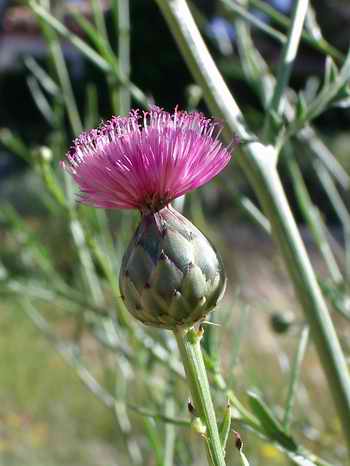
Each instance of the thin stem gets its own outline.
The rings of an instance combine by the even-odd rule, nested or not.
[[[107,49],[107,54],[113,55],[113,52],[110,46],[106,24],[102,5],[101,0],[90,0],[91,5],[96,27],[97,36],[99,41],[103,42],[102,48]],[[112,110],[114,113],[118,113],[118,95],[117,91],[118,83],[118,76],[114,73],[110,73],[106,75]],[[105,57],[105,53],[101,51],[101,55]]]
[[[174,466],[174,460],[176,437],[176,430],[174,424],[167,423],[165,427],[164,453],[164,458],[163,462],[164,466]],[[165,407],[165,415],[173,418],[175,414],[175,408],[176,410],[175,401],[171,396],[166,400]]]
[[[223,135],[231,141],[233,132],[247,143],[242,145],[242,151],[236,157],[257,195],[263,208],[271,223],[273,235],[280,248],[298,296],[309,324],[313,338],[335,402],[349,450],[350,450],[350,378],[346,361],[326,305],[293,216],[276,168],[276,151],[270,146],[266,146],[256,141],[256,136],[249,131],[239,108],[212,59],[192,17],[185,0],[156,0],[196,81],[202,87],[205,100],[212,114],[221,118],[227,123]]]
[[[303,26],[308,6],[308,0],[297,0],[294,5],[292,16],[291,26],[288,35],[287,41],[284,46],[278,66],[277,79],[269,110],[270,110],[267,114],[266,127],[267,133],[270,129],[272,114],[274,112],[280,115],[283,113],[284,100],[283,97],[285,91],[288,85],[291,73],[297,53],[301,36]]]
[[[192,328],[186,331],[180,330],[174,332],[185,370],[187,379],[193,400],[195,410],[206,428],[205,436],[207,441],[208,459],[212,466],[225,466],[225,460],[220,438],[214,409],[211,397],[209,385],[201,350],[200,342],[201,336]]]
[[[337,159],[317,134],[314,128],[307,126],[300,131],[297,135],[298,139],[303,143],[307,143],[310,151],[315,156],[319,159],[344,190],[350,189],[350,176]]]
[[[330,44],[323,38],[317,39],[311,36],[307,31],[303,31],[302,36],[303,40],[324,54],[329,55],[333,58],[340,62],[344,61],[345,57],[342,53]],[[286,16],[279,12],[265,1],[261,0],[249,0],[249,4],[256,7],[270,18],[276,23],[284,27],[285,28],[289,28],[290,23],[290,19]]]
[[[235,24],[237,31],[237,43],[243,70],[246,78],[253,88],[258,94],[264,108],[266,108],[270,98],[270,88],[275,85],[275,79],[270,70],[266,62],[256,48],[253,42],[250,31],[245,22],[241,20],[236,20]],[[313,155],[320,159],[344,189],[350,188],[350,177],[332,153],[311,126],[307,126],[297,133],[297,137],[304,145],[306,144]],[[295,114],[295,110],[290,98],[295,93],[289,87],[286,102],[285,115],[288,121],[293,121]]]
[[[279,31],[274,28],[270,26],[260,19],[255,15],[251,13],[243,6],[231,0],[220,0],[224,7],[228,12],[228,13],[232,13],[244,19],[276,40],[280,43],[285,44],[287,39],[285,35]]]
[[[117,0],[118,14],[118,48],[119,68],[120,72],[129,83],[130,75],[130,11],[129,0]],[[119,93],[119,109],[121,114],[127,114],[130,109],[130,91],[127,86],[122,85],[121,83]]]
[[[346,205],[342,199],[339,193],[335,183],[330,175],[324,166],[319,162],[315,162],[314,165],[316,173],[323,187],[326,192],[334,210],[340,220],[342,224],[345,244],[345,258],[346,278],[349,279],[350,277],[350,213]]]
[[[117,77],[119,82],[123,83],[129,90],[134,99],[144,107],[148,107],[150,103],[149,98],[145,95],[141,89],[131,82],[127,82],[120,72],[119,69],[118,62],[113,54],[107,53],[109,51],[105,49],[106,59],[101,55],[101,51],[98,53],[79,37],[66,28],[64,24],[59,21],[44,8],[39,5],[34,1],[30,0],[29,5],[33,12],[61,36],[67,40],[82,53],[85,57],[106,74],[114,73]]]
[[[319,93],[315,97],[307,106],[305,111],[302,116],[294,118],[287,129],[284,136],[284,140],[287,140],[299,131],[311,121],[317,117],[335,101],[339,99],[339,93],[342,92],[347,85],[350,79],[350,51],[349,51],[342,67],[332,82],[326,82]]]
[[[303,361],[309,338],[309,326],[304,326],[301,331],[298,347],[295,356],[293,360],[291,371],[290,381],[287,398],[285,413],[284,412],[283,426],[288,433],[293,408],[299,380],[300,376],[300,372],[302,361]]]
[[[312,201],[300,169],[295,159],[290,156],[287,159],[287,166],[291,177],[299,207],[301,211],[305,221],[309,228],[315,242],[326,264],[333,281],[337,284],[341,283],[343,280],[342,274],[339,268],[329,243],[327,240],[327,231],[322,219],[319,211]]]

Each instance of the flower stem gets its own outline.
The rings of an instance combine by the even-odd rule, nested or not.
[[[225,460],[218,429],[207,376],[200,345],[201,334],[192,328],[188,330],[178,330],[174,332],[182,359],[195,410],[202,422],[206,426],[206,431],[205,435],[208,452],[208,460],[211,466],[225,466]]]

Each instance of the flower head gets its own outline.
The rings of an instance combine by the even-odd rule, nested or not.
[[[98,128],[83,133],[74,142],[67,155],[67,160],[61,164],[72,176],[80,188],[80,200],[84,203],[104,208],[138,209],[143,212],[156,212],[176,198],[206,183],[220,172],[230,161],[230,151],[219,141],[220,124],[213,120],[206,118],[200,113],[188,113],[177,109],[171,114],[157,107],[152,107],[150,111],[142,114],[136,110],[130,112],[128,117],[113,117]]]

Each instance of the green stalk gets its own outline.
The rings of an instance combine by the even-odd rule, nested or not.
[[[232,134],[236,134],[243,141],[242,150],[236,157],[254,189],[265,212],[271,223],[273,236],[280,248],[298,297],[310,326],[312,336],[341,420],[348,448],[350,452],[350,378],[346,361],[326,305],[293,216],[276,168],[277,156],[274,148],[260,143],[247,127],[241,112],[217,68],[194,22],[185,0],[156,0],[194,77],[203,90],[203,95],[212,114],[221,118],[227,123],[223,134],[228,140],[232,140]]]
[[[164,445],[164,457],[163,462],[164,466],[174,466],[175,447],[176,441],[176,431],[174,423],[167,423],[164,428],[165,432]],[[176,408],[175,401],[169,392],[169,396],[165,403],[165,415],[170,418],[174,418]]]
[[[245,6],[243,6],[237,2],[230,0],[221,0],[221,2],[227,12],[229,16],[237,16],[248,22],[274,39],[280,43],[285,44],[287,40],[287,36],[276,29],[270,26],[264,21],[252,13],[249,12]]]
[[[129,0],[118,0],[117,4],[118,10],[118,48],[119,68],[120,72],[128,82],[130,78],[130,13]],[[122,85],[121,83],[119,91],[119,106],[120,112],[123,116],[128,113],[130,109],[130,92],[127,86]]]
[[[303,361],[307,346],[309,338],[309,330],[308,326],[304,326],[301,331],[298,346],[297,351],[293,360],[291,371],[290,383],[289,385],[286,406],[283,422],[283,426],[287,433],[289,430],[291,417],[300,377],[301,366]]]
[[[110,46],[108,35],[102,4],[100,0],[90,0],[90,3],[92,10],[95,22],[98,40],[102,40],[103,45],[102,47],[106,49],[106,54],[109,54],[113,55],[113,52]],[[117,88],[118,86],[118,76],[114,73],[105,74],[106,76],[112,111],[115,113],[119,113]],[[101,50],[101,55],[104,56],[105,54]]]
[[[340,195],[336,186],[335,182],[326,169],[320,162],[315,161],[314,165],[316,173],[331,203],[334,210],[342,224],[344,236],[345,244],[345,267],[346,279],[349,280],[350,278],[350,214],[349,210]]]
[[[188,330],[180,330],[174,331],[178,346],[181,355],[195,410],[206,429],[205,435],[208,454],[208,461],[213,466],[225,466],[225,461],[219,433],[214,409],[211,397],[209,385],[201,350],[200,343],[201,335],[192,328]]]
[[[270,87],[275,87],[275,79],[270,70],[266,62],[256,49],[251,36],[251,32],[245,21],[240,20],[236,20],[235,25],[237,32],[237,43],[242,67],[247,80],[258,94],[264,108],[266,108],[270,97]],[[350,177],[315,131],[311,126],[307,126],[296,134],[297,138],[305,145],[306,144],[313,155],[322,161],[329,171],[341,185],[344,190],[350,188]],[[285,115],[288,121],[292,121],[294,118],[295,111],[290,98],[294,92],[289,87],[286,100]]]
[[[344,62],[345,57],[342,53],[330,44],[323,38],[316,39],[308,32],[304,30],[302,33],[302,37],[304,41],[325,55],[329,55],[333,58],[339,62]],[[264,13],[269,17],[277,24],[289,30],[290,21],[289,17],[279,12],[265,1],[263,0],[249,0],[249,5],[257,8]],[[234,0],[230,0],[231,2]]]
[[[319,211],[313,203],[300,169],[295,159],[290,156],[287,159],[287,167],[291,177],[299,207],[312,235],[316,245],[326,264],[331,277],[334,283],[338,284],[343,282],[343,277],[335,258],[333,252],[327,239],[327,231],[323,222]]]
[[[284,46],[282,52],[278,67],[276,84],[269,108],[269,111],[266,116],[265,129],[265,133],[267,136],[267,140],[270,141],[272,136],[271,131],[272,116],[274,112],[280,115],[283,113],[284,101],[283,96],[288,85],[293,65],[296,57],[304,22],[308,7],[308,0],[297,0],[294,5],[292,13],[292,17],[291,26],[288,35],[287,41]]]

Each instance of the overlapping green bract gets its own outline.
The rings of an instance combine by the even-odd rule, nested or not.
[[[222,296],[225,289],[226,280],[221,260],[214,248],[205,237],[192,223],[171,207],[167,207],[158,212],[143,216],[140,224],[124,256],[120,276],[120,287],[124,301],[129,311],[139,320],[148,325],[170,329],[174,329],[181,326],[187,327],[205,318],[209,311],[213,309]]]

